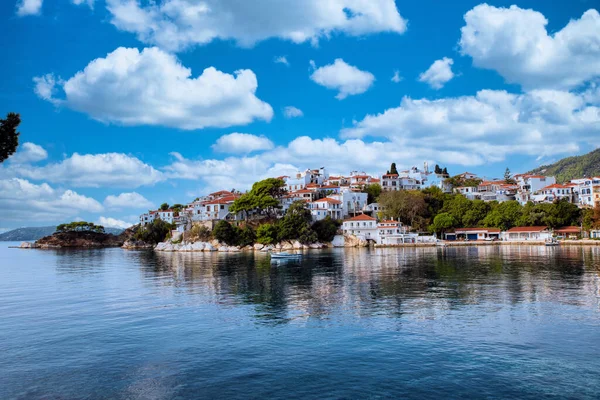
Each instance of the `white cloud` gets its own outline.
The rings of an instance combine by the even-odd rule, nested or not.
[[[58,81],[51,75],[34,78],[37,93],[41,98],[87,114],[96,120],[131,125],[158,125],[191,130],[209,127],[224,127],[247,124],[259,119],[270,121],[273,115],[271,106],[257,98],[255,94],[258,84],[255,74],[250,70],[239,70],[232,75],[221,72],[212,67],[206,68],[200,76],[193,78],[191,70],[183,66],[176,57],[157,48],[147,48],[140,52],[134,48],[121,47],[106,56],[92,61],[86,67],[65,82]],[[65,99],[53,97],[58,85],[64,91]]]
[[[70,157],[58,163],[51,163],[40,167],[30,166],[19,168],[13,168],[11,172],[29,179],[40,180],[57,183],[67,183],[79,187],[100,187],[104,186],[117,187],[129,187],[133,188],[145,185],[150,185],[164,180],[163,174],[137,158],[122,153],[82,154],[75,153]]]
[[[474,66],[495,70],[509,82],[521,84],[525,89],[542,88],[569,89],[600,76],[600,14],[594,9],[587,10],[580,19],[572,20],[562,29],[550,35],[546,31],[547,20],[542,13],[529,9],[522,9],[514,5],[509,8],[498,8],[482,3],[466,13],[464,17],[466,24],[461,30],[459,45],[462,54],[472,57]]]
[[[216,152],[235,154],[247,154],[256,151],[272,149],[274,145],[269,139],[264,136],[260,136],[244,133],[238,133],[233,133],[221,136],[212,147]]]
[[[423,73],[419,75],[419,81],[424,82],[428,84],[433,88],[437,90],[440,89],[449,81],[455,76],[451,68],[453,64],[453,60],[449,58],[445,57],[443,59],[437,60],[430,66],[428,70]]]
[[[93,9],[95,0],[71,0],[72,3],[76,5],[79,5],[86,4],[92,9]]]
[[[395,69],[394,74],[391,79],[392,82],[397,83],[401,82],[403,79],[403,78],[400,74],[398,70],[396,70]]]
[[[35,15],[39,15],[41,11],[43,0],[19,0],[17,3],[17,10],[16,12],[18,16]]]
[[[123,208],[146,209],[152,208],[154,206],[150,201],[140,194],[136,192],[129,192],[125,193],[122,193],[117,196],[113,195],[108,195],[104,201],[104,205],[109,208],[121,209]]]
[[[293,106],[286,106],[283,110],[284,116],[289,119],[292,118],[301,117],[304,115],[302,111],[302,110],[299,109]]]
[[[310,77],[316,83],[330,89],[334,89],[340,91],[335,97],[340,100],[344,99],[348,96],[364,93],[369,89],[375,80],[374,75],[369,72],[361,70],[348,64],[341,59],[336,59],[334,63],[319,68],[314,71]]]
[[[393,0],[299,0],[295,1],[267,0],[240,1],[236,0],[165,0],[161,2],[146,2],[142,3],[138,0],[107,0],[107,7],[112,16],[111,21],[118,29],[135,33],[138,39],[145,43],[155,44],[170,51],[177,51],[196,45],[203,45],[218,39],[223,40],[232,40],[243,46],[252,46],[257,42],[271,38],[279,38],[297,43],[309,42],[316,44],[320,39],[341,33],[352,36],[358,36],[381,32],[403,33],[406,29],[406,22],[399,13]]]
[[[0,207],[3,211],[3,219],[14,221],[34,221],[38,223],[42,221],[55,221],[70,217],[75,217],[80,212],[100,212],[104,209],[99,202],[92,198],[81,195],[71,190],[57,190],[45,183],[38,185],[23,179],[13,178],[0,180]]]
[[[30,142],[26,142],[18,146],[18,150],[12,157],[8,158],[11,163],[16,164],[32,163],[44,160],[48,157],[47,151],[42,147]]]
[[[95,223],[102,226],[106,228],[113,228],[126,229],[130,227],[134,224],[121,220],[110,217],[107,217],[101,216]]]
[[[287,66],[289,66],[290,65],[288,60],[286,56],[278,56],[274,58],[274,62],[277,63],[283,64]]]
[[[404,98],[399,107],[389,109],[378,115],[368,115],[361,121],[355,122],[354,126],[341,131],[344,137],[358,137],[375,136],[388,138],[401,146],[429,149],[432,154],[438,152],[455,153],[458,158],[438,161],[465,165],[501,161],[509,154],[544,155],[566,154],[576,152],[579,148],[579,143],[595,143],[600,132],[600,108],[586,101],[585,96],[559,91],[536,91],[521,95],[511,94],[504,91],[482,90],[475,95],[435,100]]]

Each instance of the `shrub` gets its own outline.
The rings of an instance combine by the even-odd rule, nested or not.
[[[256,242],[261,244],[268,245],[277,243],[278,233],[278,229],[277,225],[271,224],[263,224],[258,227],[256,234],[257,238],[256,237]]]
[[[82,221],[76,221],[78,222],[73,222],[66,224],[61,224],[56,227],[56,232],[88,232],[105,233],[104,227],[99,225],[95,225],[94,223]]]
[[[155,244],[164,241],[170,234],[172,229],[174,229],[174,225],[166,222],[160,219],[156,219],[156,220],[149,224],[144,227],[140,227],[136,233],[134,237],[138,240],[151,244]]]
[[[189,240],[194,241],[198,240],[201,241],[206,242],[212,239],[212,234],[211,230],[207,227],[203,225],[194,225],[189,232],[190,233],[186,236],[189,236]]]
[[[242,247],[247,246],[253,245],[255,242],[256,238],[256,234],[253,229],[249,226],[245,226],[245,227],[241,229],[236,227],[238,240],[237,241],[237,245]]]
[[[225,243],[229,245],[237,245],[238,241],[238,229],[234,227],[227,221],[221,220],[215,226],[213,230],[213,234],[214,238],[220,242]]]
[[[339,226],[341,225],[339,221],[334,220],[328,215],[324,220],[317,221],[313,224],[311,228],[317,234],[318,241],[323,242],[331,242],[334,238],[337,233]]]

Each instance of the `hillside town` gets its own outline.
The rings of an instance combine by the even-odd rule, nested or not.
[[[398,171],[393,163],[390,170],[380,176],[373,176],[361,171],[353,171],[346,175],[331,175],[325,167],[300,171],[296,175],[275,177],[284,183],[282,193],[274,210],[275,217],[282,217],[293,203],[302,202],[310,212],[313,222],[329,219],[340,221],[342,233],[381,245],[393,245],[406,243],[435,242],[440,239],[451,240],[521,241],[526,240],[548,240],[555,236],[600,238],[600,230],[584,232],[581,226],[551,227],[546,226],[515,226],[505,230],[489,227],[462,227],[449,230],[439,237],[433,232],[420,232],[398,220],[386,218],[383,207],[370,196],[368,188],[375,186],[381,193],[404,191],[421,191],[437,187],[441,193],[463,195],[467,200],[500,203],[516,200],[522,207],[528,204],[547,204],[565,201],[582,209],[600,208],[600,177],[575,179],[563,184],[557,183],[555,177],[530,174],[510,175],[508,169],[504,178],[488,179],[469,172],[465,172],[452,177],[437,165],[432,172],[425,162],[423,168],[413,167],[407,170]],[[231,211],[232,206],[244,194],[236,191],[221,190],[195,199],[190,203],[173,207],[166,206],[140,215],[139,222],[142,227],[159,219],[173,225],[177,233],[183,233],[195,224],[202,224],[212,229],[217,221],[241,222],[249,217],[243,213]]]

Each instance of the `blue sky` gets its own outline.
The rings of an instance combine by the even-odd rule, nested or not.
[[[0,167],[0,229],[58,223],[80,218],[119,227],[135,221],[138,214],[162,202],[186,202],[201,194],[220,189],[245,189],[256,179],[324,165],[337,174],[358,170],[381,175],[393,161],[402,167],[438,163],[456,174],[467,170],[488,177],[501,176],[507,166],[517,173],[570,155],[586,153],[600,145],[600,18],[595,1],[491,1],[486,4],[475,1],[311,0],[263,0],[246,3],[238,0],[160,0],[155,3],[131,0],[19,0],[0,3],[3,30],[0,45],[10,60],[1,64],[0,113],[19,112],[22,116],[20,152]],[[286,116],[286,107],[294,107],[295,113]]]

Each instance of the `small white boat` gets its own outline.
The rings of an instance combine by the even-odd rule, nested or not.
[[[270,253],[271,258],[274,259],[297,259],[302,257],[302,254],[294,253],[283,252],[279,252],[277,253]]]
[[[545,241],[545,246],[557,246],[561,243],[555,238],[552,238]]]

